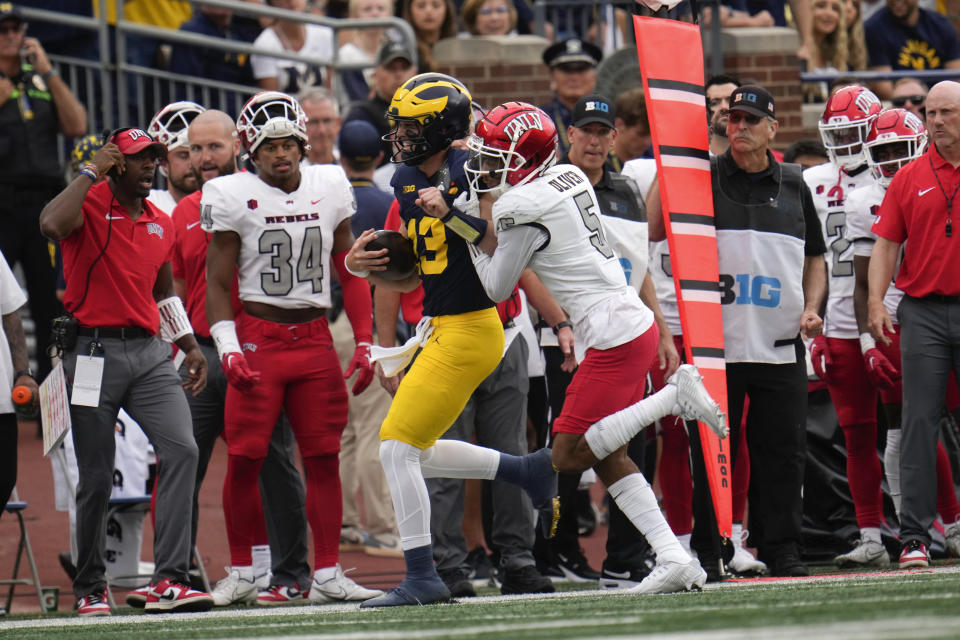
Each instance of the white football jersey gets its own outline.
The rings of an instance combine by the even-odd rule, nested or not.
[[[853,243],[848,232],[845,205],[846,197],[855,189],[872,183],[874,179],[867,168],[852,177],[835,165],[829,162],[806,169],[803,173],[804,180],[810,189],[817,210],[828,251],[826,258],[828,270],[828,293],[827,308],[824,321],[824,335],[835,338],[857,338],[859,334],[853,306],[853,296],[855,284],[853,265]]]
[[[870,257],[877,236],[872,232],[872,225],[887,190],[876,181],[871,184],[855,190],[847,197],[847,222],[849,235],[854,244],[854,252],[856,256]],[[904,294],[891,281],[884,298],[884,305],[892,319],[896,322],[896,314],[897,308]],[[903,254],[901,249],[897,262],[897,270]]]
[[[640,190],[641,197],[645,200],[653,183],[657,176],[656,160],[645,158],[638,158],[629,161],[624,164],[621,170],[621,174],[632,178]]]
[[[555,165],[541,177],[521,186],[510,189],[494,203],[493,216],[498,232],[516,225],[528,224],[543,228],[549,235],[549,240],[533,254],[529,264],[569,316],[574,326],[576,357],[582,361],[587,348],[606,349],[626,343],[645,332],[653,324],[653,314],[640,300],[636,291],[626,283],[619,259],[608,240],[598,209],[597,200],[588,178],[575,165]]]
[[[355,209],[353,191],[341,167],[334,165],[315,165],[301,168],[301,184],[292,194],[271,186],[252,173],[242,172],[216,178],[204,184],[201,202],[201,221],[206,232],[234,231],[241,237],[241,247],[238,259],[240,300],[259,302],[283,308],[330,307],[330,259],[335,230],[342,221],[350,218]]]
[[[668,239],[655,242],[649,242],[649,272],[655,288],[656,296],[667,325],[674,335],[682,335],[682,329],[676,292],[676,288],[672,273],[669,250]]]
[[[156,206],[167,215],[172,217],[172,214],[177,204],[173,197],[168,190],[152,189],[146,199]]]

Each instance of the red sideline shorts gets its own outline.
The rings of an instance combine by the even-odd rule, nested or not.
[[[643,399],[649,367],[656,356],[659,337],[659,331],[654,323],[646,332],[629,342],[606,350],[588,349],[585,358],[579,365],[567,390],[562,410],[553,425],[553,432],[582,434],[597,421]]]
[[[230,385],[227,393],[225,413],[225,429],[229,454],[264,459],[268,449],[268,444],[281,409],[285,411],[303,457],[334,454],[339,452],[341,435],[347,423],[348,405],[347,391],[326,319],[322,318],[304,324],[279,324],[240,313],[236,319],[239,342],[251,369],[260,373],[261,381],[251,391],[241,392]]]

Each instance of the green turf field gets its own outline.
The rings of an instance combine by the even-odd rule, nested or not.
[[[102,640],[136,638],[326,638],[359,639],[507,638],[540,639],[631,637],[726,640],[779,638],[879,640],[897,638],[960,638],[960,565],[948,565],[922,571],[824,575],[809,579],[735,581],[709,586],[704,592],[641,597],[593,591],[567,591],[547,596],[483,596],[456,604],[364,611],[353,605],[290,607],[280,609],[236,608],[200,614],[158,615],[133,614],[81,620],[67,613],[44,619],[11,618],[0,624],[0,636],[20,639],[77,638]]]

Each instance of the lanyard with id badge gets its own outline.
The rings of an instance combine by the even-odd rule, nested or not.
[[[71,398],[71,405],[94,407],[98,407],[101,390],[104,366],[104,348],[97,338],[91,341],[88,353],[84,355],[77,355]]]

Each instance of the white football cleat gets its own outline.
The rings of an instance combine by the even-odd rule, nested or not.
[[[315,574],[309,594],[309,600],[314,603],[322,603],[350,601],[362,601],[382,595],[383,591],[376,589],[368,589],[358,584],[346,576],[338,563],[335,569],[334,577],[319,582]]]
[[[707,575],[697,560],[692,559],[687,563],[666,562],[657,565],[649,575],[638,585],[626,590],[626,593],[643,594],[664,594],[682,591],[701,590],[707,579]]]
[[[743,546],[743,540],[747,540],[748,532],[744,530],[741,541],[732,540],[734,551],[734,555],[727,564],[727,568],[733,573],[739,576],[756,576],[765,575],[768,569],[765,563],[754,557],[752,553]]]
[[[252,567],[224,567],[229,572],[226,577],[217,582],[212,594],[214,606],[226,606],[237,603],[242,604],[252,604],[257,598],[258,588],[254,579]]]
[[[866,540],[860,539],[852,550],[844,554],[836,556],[835,562],[838,567],[887,567],[890,563],[890,558],[885,546],[881,543],[870,540]]]
[[[695,365],[683,364],[678,369],[666,382],[676,387],[677,393],[676,405],[673,410],[674,415],[678,415],[687,420],[694,420],[705,423],[721,438],[726,438],[729,432],[726,417],[719,405],[709,394],[702,382],[703,379]]]

